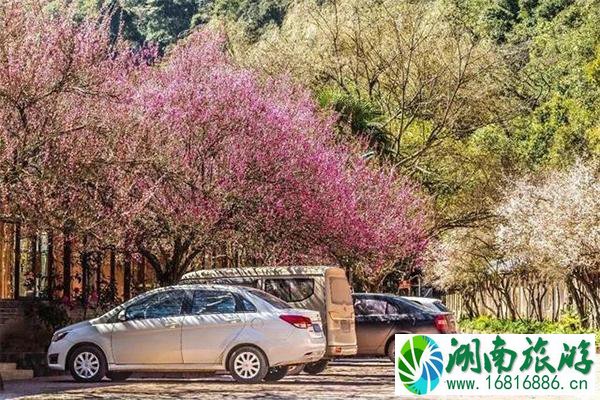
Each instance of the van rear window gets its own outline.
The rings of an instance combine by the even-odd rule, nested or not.
[[[351,294],[350,287],[346,278],[340,277],[334,277],[330,279],[330,283],[331,301],[335,304],[352,305],[352,299]]]
[[[305,300],[314,294],[314,279],[308,278],[286,278],[284,279],[265,279],[265,291],[287,302],[297,302]]]

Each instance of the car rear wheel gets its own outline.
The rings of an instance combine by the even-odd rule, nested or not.
[[[388,344],[386,350],[386,355],[393,363],[395,360],[395,338],[392,338]]]
[[[69,360],[69,370],[74,379],[79,382],[98,382],[106,375],[106,361],[102,352],[97,348],[93,346],[81,346],[74,351]]]
[[[106,373],[106,377],[110,379],[112,381],[124,381],[129,378],[132,374],[132,372],[124,371],[109,371]]]
[[[274,367],[270,368],[269,369],[264,379],[264,380],[269,382],[278,381],[282,379],[287,375],[289,368],[288,366],[282,366],[278,367]]]
[[[250,346],[243,346],[233,352],[229,359],[228,366],[229,372],[236,381],[243,383],[257,383],[262,381],[266,376],[269,370],[267,360],[264,354],[257,348]]]
[[[314,375],[318,374],[322,372],[327,368],[329,360],[323,359],[316,362],[312,363],[305,364],[304,368],[304,372],[308,373],[309,374]]]

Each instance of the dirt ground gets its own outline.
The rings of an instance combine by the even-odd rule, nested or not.
[[[346,360],[334,362],[323,374],[312,376],[304,374],[288,377],[276,383],[253,385],[243,385],[235,383],[228,375],[208,376],[185,379],[145,378],[133,377],[122,383],[103,382],[99,384],[82,384],[76,383],[66,376],[47,378],[36,378],[31,380],[7,382],[4,394],[0,391],[0,399],[127,399],[208,399],[212,400],[229,399],[373,399],[398,399],[394,394],[394,380],[392,363],[383,359],[370,359],[368,360]],[[422,396],[413,398],[441,400],[440,396]],[[542,397],[547,400],[554,399],[568,400],[569,397]],[[529,399],[534,397],[511,397],[510,400]],[[501,399],[501,397],[481,397],[486,400]],[[461,397],[454,396],[447,399],[461,400]],[[600,393],[593,398],[600,398]]]

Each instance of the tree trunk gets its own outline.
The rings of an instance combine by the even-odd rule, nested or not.
[[[504,302],[508,311],[507,318],[510,314],[510,319],[514,321],[518,319],[518,314],[512,300],[512,294],[510,288],[511,287],[510,282],[508,279],[505,282],[503,278],[497,289],[500,293],[502,297],[500,298],[504,298]]]
[[[591,325],[594,327],[598,327],[600,319],[599,311],[600,307],[600,301],[595,285],[592,283],[594,280],[588,273],[584,271],[579,278],[579,280],[586,290],[588,294],[591,301],[592,309],[593,307],[592,314],[593,319]]]
[[[53,293],[54,295],[54,252],[53,237],[52,232],[48,233],[47,256],[47,286],[48,300],[52,301],[54,298]]]
[[[189,267],[198,255],[204,252],[206,247],[191,247],[194,237],[190,237],[184,238],[178,237],[174,239],[172,252],[166,260],[160,258],[149,249],[143,246],[138,246],[138,251],[148,262],[154,271],[157,282],[160,286],[166,286],[176,284],[187,271]]]
[[[468,305],[467,309],[469,314],[469,316],[471,319],[479,317],[480,315],[479,309],[477,305],[477,301],[476,297],[474,293],[469,293],[466,304]]]
[[[33,298],[38,297],[37,288],[38,288],[37,281],[39,276],[38,272],[38,260],[37,243],[38,237],[35,233],[30,240],[30,261],[29,259],[30,266],[30,270],[33,274]]]
[[[575,305],[583,327],[589,327],[589,321],[584,308],[583,301],[577,287],[575,286],[574,281],[575,277],[570,276],[566,278],[566,282],[568,291],[571,298],[575,304]]]
[[[84,319],[87,314],[88,303],[89,297],[90,275],[90,271],[89,254],[87,248],[87,237],[83,237],[82,249],[80,255],[80,259],[82,274],[82,295],[81,302],[84,309]]]
[[[14,285],[13,295],[14,299],[18,299],[19,297],[20,280],[21,266],[20,264],[21,260],[21,227],[19,222],[15,223],[14,242],[14,277],[13,281]]]
[[[72,252],[72,240],[70,236],[70,232],[66,229],[63,234],[63,293],[63,297],[70,300],[71,294],[71,274]]]
[[[536,308],[536,311],[538,315],[539,319],[538,319],[540,322],[544,320],[543,305],[543,301],[546,295],[548,290],[546,285],[543,285],[543,291],[542,289],[542,285],[538,285],[537,293],[538,293],[535,304]]]
[[[117,296],[116,275],[116,256],[114,248],[111,248],[110,253],[110,291],[111,301],[115,301]]]
[[[128,252],[125,256],[124,265],[124,298],[125,300],[129,300],[131,296],[131,256]]]

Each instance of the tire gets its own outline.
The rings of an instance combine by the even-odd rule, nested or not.
[[[132,374],[132,372],[124,371],[109,371],[106,373],[106,377],[112,381],[116,382],[120,381],[124,381],[128,379]]]
[[[288,370],[287,376],[291,376],[298,375],[303,371],[305,365],[303,364],[300,364],[290,367]]]
[[[325,359],[322,359],[318,361],[317,362],[305,364],[304,368],[304,372],[305,372],[311,375],[315,375],[320,373],[322,372],[327,368],[329,360]]]
[[[251,346],[243,346],[234,351],[229,358],[228,363],[228,369],[231,375],[237,382],[244,383],[259,383],[265,378],[269,370],[267,358],[262,351],[255,347]]]
[[[389,361],[395,362],[395,338],[392,338],[388,344],[386,348],[386,356],[391,360]]]
[[[72,377],[78,382],[98,382],[106,375],[107,365],[105,357],[102,351],[97,347],[89,345],[85,345],[76,349],[70,356],[68,365]]]
[[[278,381],[282,379],[287,375],[289,368],[289,366],[282,366],[278,367],[274,367],[270,368],[269,369],[264,379],[265,381],[270,382]]]

